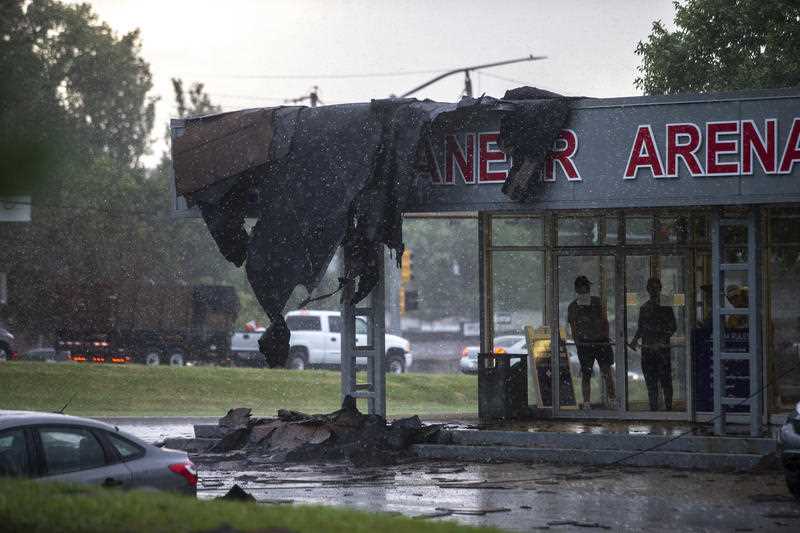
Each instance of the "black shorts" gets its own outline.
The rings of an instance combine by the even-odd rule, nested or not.
[[[594,362],[596,361],[601,369],[610,368],[614,363],[614,354],[609,340],[599,341],[584,344],[577,342],[576,346],[582,374],[591,377],[593,373]]]

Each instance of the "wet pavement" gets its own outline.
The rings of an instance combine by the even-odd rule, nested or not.
[[[620,468],[602,469],[533,464],[493,464],[413,463],[390,468],[356,469],[341,465],[273,465],[262,471],[232,471],[200,467],[199,498],[208,499],[223,495],[234,483],[239,485],[261,502],[273,504],[314,504],[346,506],[373,512],[397,513],[425,520],[455,520],[465,524],[493,526],[516,531],[550,530],[561,531],[611,530],[616,531],[800,531],[800,506],[789,495],[779,474],[746,474],[696,473],[666,469]]]
[[[341,464],[316,465],[294,464],[267,465],[260,471],[236,471],[236,464],[199,465],[199,499],[208,499],[223,495],[236,483],[265,504],[315,504],[345,506],[373,512],[397,513],[423,520],[455,520],[465,524],[494,526],[515,531],[585,531],[590,530],[637,531],[800,531],[800,506],[789,494],[780,472],[752,473],[717,473],[626,467],[601,468],[539,464],[479,464],[426,462],[379,468],[355,468]],[[217,422],[213,417],[192,418],[111,419],[120,428],[152,443],[168,437],[192,437],[194,423]],[[635,427],[627,424],[634,432],[669,434],[685,429],[679,425],[646,424]],[[527,430],[563,430],[563,425],[544,422]],[[590,432],[601,431],[591,423],[580,422],[572,430]]]

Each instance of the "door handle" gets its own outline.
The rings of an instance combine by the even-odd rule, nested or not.
[[[114,478],[109,477],[107,478],[106,478],[102,484],[103,487],[115,487],[123,485],[122,481],[115,480]]]
[[[337,340],[336,337],[331,337],[331,341],[335,341]]]

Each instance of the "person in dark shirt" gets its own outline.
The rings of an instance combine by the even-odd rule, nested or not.
[[[609,326],[606,309],[599,297],[590,296],[591,283],[585,275],[576,277],[574,284],[576,298],[568,307],[567,320],[570,326],[572,336],[575,342],[581,369],[582,381],[583,408],[588,409],[591,405],[591,381],[595,359],[598,363],[608,392],[609,404],[610,409],[616,407],[614,379],[611,367],[615,361],[609,338]]]
[[[659,278],[650,278],[647,283],[647,291],[650,298],[640,309],[637,328],[634,336],[629,345],[630,349],[637,350],[640,338],[642,351],[641,362],[651,411],[657,411],[659,407],[658,395],[660,386],[664,399],[665,409],[669,411],[672,407],[672,383],[670,339],[677,329],[676,321],[672,307],[660,305],[660,297],[662,286]]]

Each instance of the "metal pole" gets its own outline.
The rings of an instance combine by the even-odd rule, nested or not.
[[[491,63],[455,69],[441,74],[401,95],[400,98],[405,98],[451,75],[463,72],[468,73],[468,71],[494,67],[523,62],[540,60],[548,58],[545,56],[537,56],[529,55],[527,57]]]

